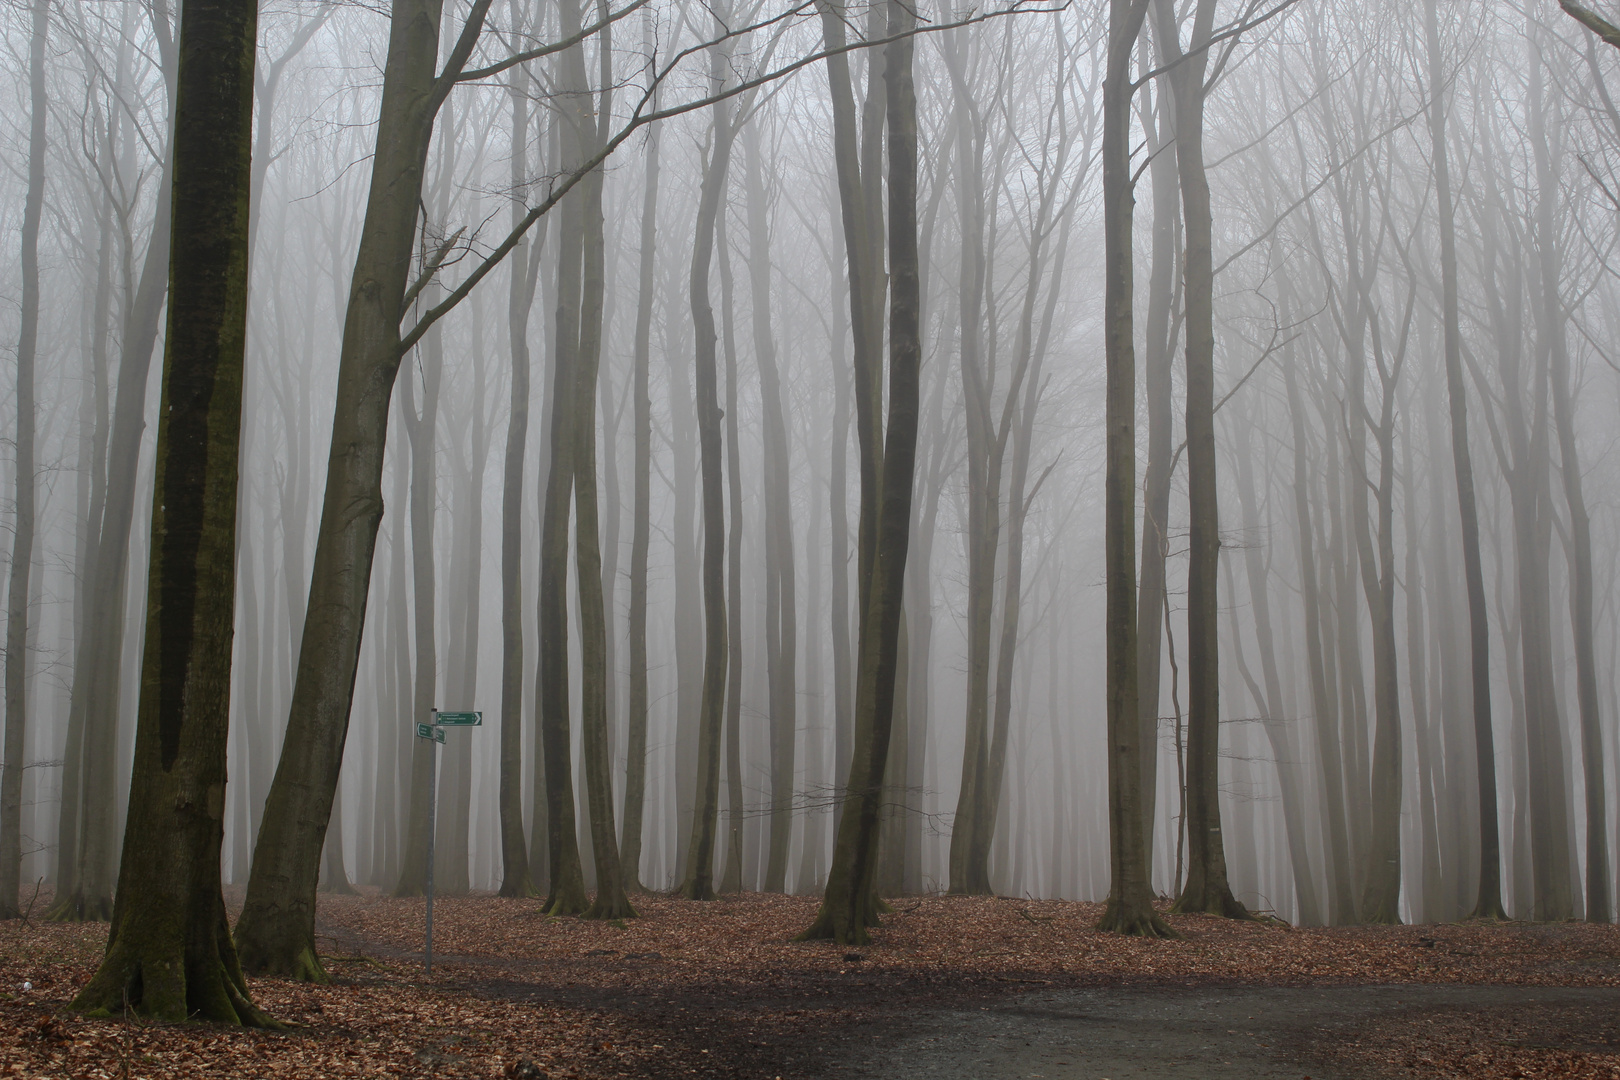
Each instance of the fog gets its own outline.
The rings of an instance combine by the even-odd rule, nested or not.
[[[719,890],[822,891],[855,754],[866,563],[861,434],[886,426],[893,228],[882,66],[896,32],[887,9],[742,0],[582,6],[517,0],[264,1],[260,15],[223,880],[247,888],[273,787],[319,786],[321,745],[341,754],[320,887],[421,891],[428,767],[436,768],[435,890],[555,894],[559,808],[568,807],[586,891],[597,891],[605,850],[624,858],[621,887],[672,890],[687,882],[711,781],[718,815],[707,872]],[[1613,917],[1620,650],[1617,617],[1620,243],[1620,53],[1553,3],[1153,0],[1129,53],[1133,394],[1130,551],[1146,851],[1153,893],[1177,897],[1211,856],[1197,844],[1199,761],[1214,760],[1216,850],[1237,902],[1298,924],[1458,920],[1480,905],[1482,845],[1499,841],[1501,905],[1515,918]],[[1101,901],[1111,892],[1104,89],[1110,30],[1108,4],[915,9],[916,250],[921,358],[909,541],[875,888],[886,896],[952,891]],[[178,15],[166,0],[6,4],[0,128],[0,377],[9,611],[4,772],[23,894],[42,878],[69,917],[104,917],[116,878],[140,693],[170,217],[167,172]],[[425,145],[380,145],[391,28],[451,70]],[[36,283],[14,245],[28,229],[32,17],[48,5]],[[371,415],[387,420],[374,551],[337,533],[375,513],[374,499],[333,481],[333,461],[358,475]],[[363,366],[365,302],[403,273],[398,368]],[[1486,653],[1474,653],[1456,419],[1464,414]],[[415,729],[434,710],[481,710],[482,726],[448,728],[433,765]],[[1213,413],[1201,413],[1196,355],[1204,317],[1213,333]],[[1189,572],[1211,536],[1214,608],[1190,605]],[[32,287],[39,320],[19,427],[19,370]],[[333,626],[364,618],[351,672]],[[361,240],[390,229],[409,266]],[[1208,224],[1188,214],[1206,169]]]

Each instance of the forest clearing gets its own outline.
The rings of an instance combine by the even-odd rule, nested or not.
[[[1085,1051],[1153,1064],[1169,1052],[1218,1039],[1236,1073],[1207,1056],[1140,1076],[1178,1077],[1609,1078],[1620,1074],[1620,927],[1586,924],[1473,923],[1408,927],[1294,928],[1280,922],[1168,914],[1179,940],[1153,941],[1098,931],[1101,904],[1004,898],[922,897],[898,901],[884,928],[857,954],[829,942],[793,942],[788,931],[814,914],[814,898],[746,893],[706,903],[650,895],[639,899],[640,918],[622,923],[545,916],[534,903],[485,895],[436,902],[434,974],[421,968],[423,901],[370,894],[322,897],[317,932],[333,982],[329,987],[269,978],[249,980],[254,999],[289,1027],[288,1032],[86,1018],[63,1009],[101,957],[105,924],[10,923],[0,927],[0,1075],[51,1078],[334,1077],[405,1076],[558,1078],[1028,1076],[978,1061],[988,1046],[1009,1057],[1038,1053],[1065,1019],[1093,1019],[1075,1045],[1053,1048],[1033,1071],[1051,1078],[1139,1075],[1079,1072]],[[1102,1013],[1121,1008],[1142,1024],[1186,1005],[1179,1032],[1158,1025],[1137,1033]],[[925,1052],[939,1029],[980,1045]]]

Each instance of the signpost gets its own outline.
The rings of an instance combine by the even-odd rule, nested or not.
[[[481,711],[442,712],[434,708],[431,723],[416,723],[416,737],[429,740],[430,768],[425,892],[426,906],[424,958],[426,973],[431,974],[432,960],[432,932],[434,885],[434,867],[436,820],[436,780],[437,774],[436,745],[446,743],[445,726],[461,727],[482,726],[482,715]]]

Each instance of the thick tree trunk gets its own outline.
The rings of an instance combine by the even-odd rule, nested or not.
[[[174,247],[153,511],[147,618],[135,763],[116,906],[106,956],[97,972],[73,1002],[77,1010],[109,1015],[127,1009],[176,1023],[192,1018],[264,1026],[273,1023],[252,1005],[232,947],[220,883],[236,551],[238,456],[245,335],[253,73],[256,54],[256,5],[222,0],[189,0],[182,15],[174,142]]]

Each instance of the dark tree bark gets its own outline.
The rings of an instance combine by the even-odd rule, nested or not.
[[[377,533],[383,510],[381,480],[388,408],[401,359],[400,325],[411,271],[425,160],[436,116],[478,38],[490,0],[476,0],[442,74],[437,73],[442,0],[394,0],[371,183],[345,318],[326,484],[286,736],[266,805],[245,905],[234,932],[245,969],[325,982],[314,944],[314,904],[320,856],[346,738]]]
[[[608,622],[604,598],[596,458],[596,403],[604,319],[605,247],[603,216],[603,171],[598,167],[581,182],[583,227],[579,300],[578,343],[572,357],[579,369],[574,380],[572,467],[574,471],[576,579],[580,605],[582,750],[597,891],[585,913],[586,918],[619,919],[636,916],[624,890],[614,817],[608,706],[609,697]],[[611,116],[611,39],[606,28],[598,39],[604,80],[599,98],[590,93],[582,45],[563,52],[562,61],[569,71],[566,83],[585,89],[564,101],[565,118],[584,160],[600,151]],[[582,30],[580,0],[565,0],[560,8],[563,34],[573,36]]]
[[[888,0],[887,31],[892,40],[884,49],[888,170],[888,251],[891,274],[889,326],[889,405],[882,459],[881,515],[870,531],[876,538],[870,581],[863,593],[853,749],[846,809],[838,828],[837,843],[821,910],[800,939],[831,938],[844,945],[867,942],[869,926],[877,924],[877,903],[873,890],[885,765],[888,759],[899,664],[905,573],[912,516],[912,495],[919,414],[921,353],[920,310],[921,297],[916,218],[917,114],[912,72],[914,12],[898,0]]]
[[[543,231],[532,243],[526,238],[512,252],[508,296],[508,339],[512,368],[509,389],[510,409],[504,460],[501,529],[502,604],[502,659],[499,800],[503,877],[499,893],[504,896],[531,896],[535,894],[523,824],[522,789],[522,739],[524,655],[522,601],[522,544],[523,477],[529,421],[530,367],[528,328],[541,262]],[[528,157],[530,81],[526,67],[515,68],[511,84],[513,145],[510,181],[515,192],[528,181]],[[512,213],[514,226],[523,217],[524,204],[514,198]]]
[[[1218,572],[1220,541],[1214,429],[1214,358],[1212,228],[1209,188],[1203,158],[1205,79],[1215,6],[1213,0],[1198,0],[1188,54],[1181,57],[1179,43],[1166,33],[1161,45],[1177,65],[1168,76],[1175,99],[1177,161],[1186,238],[1184,261],[1187,480],[1189,499],[1187,817],[1188,856],[1187,875],[1175,909],[1243,918],[1249,914],[1233,895],[1228,881],[1219,802],[1219,725]]]
[[[34,0],[29,47],[30,123],[27,181],[21,239],[22,292],[16,366],[16,479],[11,561],[9,573],[4,667],[5,707],[3,755],[0,759],[0,918],[17,918],[21,860],[21,816],[25,745],[27,696],[26,691],[31,575],[35,534],[35,373],[40,301],[40,280],[38,244],[45,183],[46,127],[45,52],[49,20],[49,0]]]
[[[135,762],[119,885],[107,952],[97,973],[73,1001],[77,1010],[110,1015],[131,1006],[144,1015],[175,1023],[191,1018],[264,1026],[274,1023],[251,1004],[230,938],[220,883],[236,551],[237,487],[246,309],[253,74],[256,55],[256,4],[242,0],[188,0],[181,19],[174,141],[174,246],[154,497],[146,632]]]
[[[696,798],[680,893],[690,899],[715,899],[713,864],[719,802],[721,743],[727,661],[727,618],[725,592],[725,533],[722,428],[717,366],[717,335],[708,281],[715,243],[715,223],[725,189],[736,128],[728,101],[715,104],[711,152],[704,172],[697,213],[695,246],[689,278],[689,297],[694,326],[695,364],[694,388],[698,427],[703,532],[702,579],[704,620],[704,664],[697,737]],[[711,83],[717,88],[724,83],[728,57],[723,45],[711,46]]]
[[[1110,0],[1106,71],[1103,86],[1103,130],[1101,152],[1103,176],[1106,392],[1105,564],[1106,583],[1106,704],[1111,887],[1099,929],[1159,938],[1173,933],[1153,909],[1144,830],[1141,733],[1137,675],[1135,539],[1135,366],[1133,320],[1131,125],[1131,55],[1146,13],[1149,0]]]

